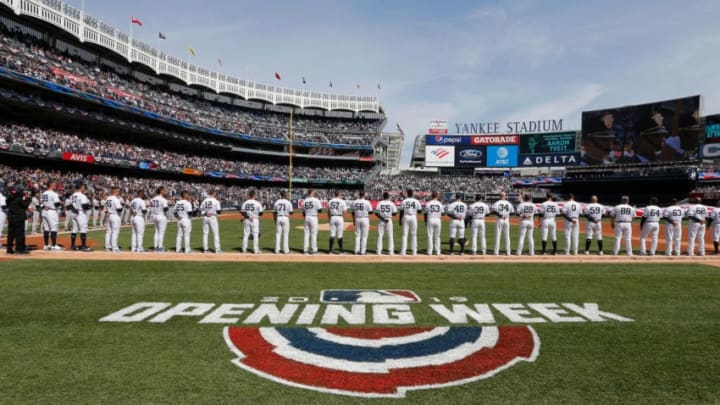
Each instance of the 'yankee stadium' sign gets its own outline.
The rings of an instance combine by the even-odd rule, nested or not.
[[[563,119],[552,119],[550,120],[514,121],[504,123],[498,122],[476,122],[454,123],[454,128],[457,134],[490,134],[511,133],[515,134],[545,132],[554,132],[563,131]]]

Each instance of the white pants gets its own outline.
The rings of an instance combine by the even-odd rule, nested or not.
[[[355,218],[355,253],[365,254],[367,249],[367,241],[369,234],[369,218]]]
[[[72,223],[73,212],[66,209],[64,213],[65,214],[64,229],[65,231],[69,231]]]
[[[100,214],[99,222],[100,226],[105,226],[106,213],[104,209],[101,209]]]
[[[614,232],[615,236],[615,243],[613,253],[615,256],[619,253],[622,239],[626,240],[625,241],[625,246],[626,252],[628,256],[632,256],[632,224],[629,222],[623,222],[619,223],[615,223],[615,228]]]
[[[184,218],[177,221],[176,252],[181,252],[184,244],[184,249],[185,253],[191,253],[190,243],[190,239],[192,228],[192,224],[189,218]]]
[[[58,232],[59,224],[59,218],[58,214],[56,210],[44,210],[42,213],[43,231],[52,232]]]
[[[31,229],[31,233],[33,234],[37,234],[40,226],[40,212],[36,210],[32,213]]]
[[[578,254],[579,234],[579,228],[580,224],[577,220],[573,222],[573,221],[566,220],[564,225],[565,247],[565,253],[568,254],[572,251],[574,254]]]
[[[394,229],[392,220],[389,220],[386,222],[381,219],[378,225],[377,253],[378,254],[382,254],[383,248],[383,242],[384,236],[387,232],[388,244],[388,250],[390,255],[394,255]]]
[[[527,236],[528,244],[528,250],[530,256],[534,255],[534,221],[531,219],[523,219],[520,223],[519,230],[519,234],[517,254],[518,256],[522,255],[524,244],[525,239]]]
[[[98,225],[98,221],[100,213],[101,210],[97,208],[93,207],[92,214],[93,227],[97,227]]]
[[[543,219],[541,225],[541,241],[548,241],[548,236],[552,236],[551,237],[552,242],[557,240],[557,227],[555,219]]]
[[[167,219],[165,215],[154,215],[152,219],[154,226],[154,248],[159,249],[164,248],[164,239],[165,233],[167,226]]]
[[[118,240],[120,228],[120,216],[116,214],[112,214],[107,216],[106,226],[105,245],[106,249],[118,249]]]
[[[2,238],[3,230],[4,227],[6,222],[6,215],[4,212],[0,211],[0,238]]]
[[[219,229],[217,216],[213,215],[214,216],[203,216],[203,250],[207,252],[209,245],[208,241],[209,235],[212,231],[213,237],[213,245],[216,253],[221,250],[220,241]]]
[[[71,227],[72,233],[88,233],[88,225],[89,219],[87,213],[83,212],[78,213],[73,215],[71,219],[72,223],[71,222]]]
[[[318,250],[317,246],[318,224],[318,220],[317,216],[306,216],[304,222],[304,237],[303,252],[307,253],[311,252],[316,254]]]
[[[434,218],[428,220],[427,225],[427,235],[428,241],[427,254],[432,255],[434,250],[438,256],[441,254],[441,222],[440,218]]]
[[[131,247],[132,251],[143,250],[145,227],[145,221],[144,216],[140,215],[134,215],[131,220],[131,224],[132,228],[131,233]]]
[[[645,222],[641,231],[640,248],[641,254],[646,254],[646,239],[649,235],[651,237],[650,256],[655,254],[658,242],[659,228],[659,222]]]
[[[501,241],[504,235],[505,244],[507,255],[511,254],[510,236],[509,231],[510,226],[510,222],[508,218],[498,218],[496,222],[496,228],[495,243],[494,254],[499,255],[501,248]]]
[[[703,256],[705,255],[705,235],[706,227],[704,222],[701,223],[690,221],[688,228],[688,256],[694,256],[696,238],[697,239],[698,255]]]
[[[344,216],[331,216],[330,221],[330,238],[343,238],[344,234]]]
[[[449,232],[449,238],[454,239],[460,239],[465,237],[465,224],[464,220],[452,219],[450,223]]]
[[[720,242],[720,223],[717,223],[713,225],[712,237],[714,242]]]
[[[682,227],[680,222],[676,223],[667,223],[665,228],[666,244],[666,255],[670,255],[674,254],[679,256],[681,253],[681,249]]]
[[[289,246],[289,236],[290,222],[288,216],[278,216],[276,223],[275,253],[280,253],[281,251],[286,254],[290,253]]]
[[[602,221],[598,221],[597,223],[591,221],[587,221],[586,226],[586,239],[591,241],[594,237],[599,241],[603,240],[602,231]]]
[[[481,253],[484,254],[486,253],[486,247],[485,222],[484,218],[479,220],[473,220],[471,223],[471,234],[472,244],[471,248],[473,254],[477,254],[478,236],[480,237],[481,247]]]
[[[260,224],[258,218],[250,218],[244,220],[244,228],[242,250],[243,254],[247,252],[248,244],[251,233],[253,237],[253,253],[260,253],[260,245],[259,241],[260,237],[259,233],[260,231]]]
[[[408,237],[412,238],[411,239],[410,243],[413,256],[417,254],[417,216],[413,215],[405,215],[402,219],[402,238],[400,254],[404,255],[407,251],[407,247]]]

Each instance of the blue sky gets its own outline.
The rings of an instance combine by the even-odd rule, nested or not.
[[[388,115],[388,130],[400,123],[406,134],[404,161],[408,159],[414,135],[425,132],[430,119],[448,119],[452,122],[524,120],[564,118],[565,129],[580,129],[580,111],[698,94],[702,94],[704,114],[720,113],[720,32],[715,21],[720,13],[720,0],[666,1],[583,1],[531,0],[483,1],[410,1],[390,0],[336,1],[238,1],[134,0],[114,1],[86,0],[86,12],[127,31],[131,14],[143,20],[144,27],[134,29],[135,36],[155,45],[158,30],[167,36],[161,47],[175,56],[186,57],[190,45],[198,52],[193,62],[216,69],[218,56],[223,59],[222,72],[272,83],[275,70],[283,74],[282,86],[303,87],[301,77],[306,76],[308,89],[329,91],[328,81],[333,81],[335,92],[379,95]],[[80,8],[80,0],[73,0],[69,2]],[[375,89],[378,82],[382,83],[382,91]]]

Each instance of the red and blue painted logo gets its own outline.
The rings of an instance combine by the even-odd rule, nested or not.
[[[371,328],[303,328],[239,327],[229,326],[224,329],[225,341],[237,357],[232,363],[254,374],[280,383],[327,393],[364,397],[404,397],[407,391],[459,385],[491,377],[497,373],[522,361],[533,362],[539,354],[539,338],[532,327],[526,326]]]
[[[448,156],[450,153],[448,150],[444,149],[438,149],[431,152],[433,155],[439,159],[442,159]]]
[[[325,290],[321,291],[320,302],[325,303],[354,303],[377,304],[406,303],[417,303],[421,302],[420,297],[412,291],[408,290],[381,290],[377,289],[371,290],[335,290]]]

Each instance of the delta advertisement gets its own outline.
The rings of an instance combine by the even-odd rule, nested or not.
[[[566,132],[559,132],[522,135],[520,139],[519,166],[524,167],[565,166],[571,166],[579,164],[580,160],[580,155],[577,151],[576,141],[578,133],[574,131],[568,131]]]

